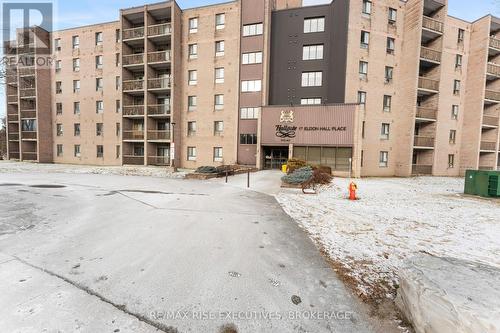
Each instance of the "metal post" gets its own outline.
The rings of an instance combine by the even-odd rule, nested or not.
[[[226,167],[225,172],[225,183],[228,183],[228,167]]]
[[[250,188],[250,169],[248,169],[247,172],[247,188]]]

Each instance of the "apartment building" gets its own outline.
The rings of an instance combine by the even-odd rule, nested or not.
[[[7,108],[8,158],[44,162],[104,165],[146,165],[192,168],[204,165],[241,164],[275,169],[290,157],[303,158],[312,163],[330,165],[336,174],[360,176],[461,175],[468,169],[495,169],[499,167],[500,39],[500,19],[488,15],[474,22],[468,22],[448,15],[447,0],[335,0],[331,4],[303,7],[301,0],[236,0],[230,2],[182,10],[174,0],[121,10],[118,21],[51,32],[35,27],[19,31],[17,41],[4,43],[5,53],[15,65],[8,68],[6,84]],[[49,45],[51,64],[43,66],[37,63],[43,49],[38,45]]]

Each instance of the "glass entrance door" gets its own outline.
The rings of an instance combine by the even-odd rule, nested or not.
[[[282,165],[287,163],[289,155],[289,151],[288,147],[265,147],[264,150],[265,154],[264,161],[264,169],[281,169]]]

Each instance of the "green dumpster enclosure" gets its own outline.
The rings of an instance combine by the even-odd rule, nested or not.
[[[471,170],[466,170],[465,189],[465,194],[476,195],[483,197],[500,197],[500,171],[493,171]]]

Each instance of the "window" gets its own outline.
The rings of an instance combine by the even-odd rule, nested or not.
[[[262,52],[251,52],[249,53],[243,53],[242,56],[242,63],[243,65],[252,64],[258,64],[262,63]]]
[[[120,113],[121,111],[121,100],[116,100],[115,106],[116,108],[116,113]]]
[[[191,85],[197,85],[197,71],[195,70],[189,70],[188,73],[188,84]]]
[[[73,111],[75,115],[79,115],[80,113],[80,102],[74,102],[73,105]]]
[[[56,135],[58,136],[62,136],[63,134],[63,125],[59,123],[57,124],[56,125]]]
[[[457,120],[458,118],[459,111],[459,107],[458,105],[454,105],[452,106],[451,119],[453,120]]]
[[[454,168],[455,162],[454,164],[455,160],[455,155],[453,154],[449,154],[448,157],[448,167],[450,168]]]
[[[451,144],[455,144],[456,142],[456,130],[450,130],[449,137],[449,143]]]
[[[197,96],[188,96],[188,111],[195,111],[197,106]]]
[[[393,74],[394,68],[389,66],[386,66],[385,69],[385,82],[388,83],[392,81],[393,79]]]
[[[62,67],[62,62],[61,60],[57,60],[55,64],[55,72],[58,73],[61,71]]]
[[[313,87],[322,86],[322,72],[303,72],[302,75],[302,87]]]
[[[102,136],[103,134],[103,123],[96,123],[96,136]]]
[[[78,58],[74,58],[73,61],[73,71],[75,72],[79,72],[80,70],[80,59]]]
[[[260,111],[260,108],[258,107],[245,107],[240,109],[240,118],[243,119],[258,119]]]
[[[61,40],[62,39],[58,38],[54,40],[54,47],[55,51],[61,51],[62,47],[61,49]]]
[[[388,123],[382,123],[381,132],[381,139],[386,140],[390,139],[389,138],[390,128],[390,124]]]
[[[104,105],[102,100],[98,100],[100,101],[96,101],[96,113],[99,114],[103,113],[104,109]]]
[[[304,33],[308,33],[323,32],[325,31],[325,18],[323,17],[318,17],[316,18],[308,18],[304,19]]]
[[[388,95],[384,95],[383,102],[383,111],[385,112],[389,112],[391,111],[392,97],[393,96]]]
[[[196,147],[188,147],[187,150],[187,160],[190,161],[196,161],[197,152],[196,151]]]
[[[255,134],[240,134],[240,144],[244,145],[248,144],[249,145],[253,144],[257,144],[257,135]]]
[[[103,56],[101,55],[99,55],[95,57],[95,63],[96,69],[102,69],[103,67]]]
[[[263,33],[263,24],[261,23],[255,23],[257,24],[252,24],[244,25],[243,28],[243,35],[244,37],[251,36],[262,35]]]
[[[115,89],[118,90],[120,89],[121,84],[121,80],[120,76],[116,76],[115,79]]]
[[[367,0],[363,0],[362,9],[362,13],[367,15],[371,15],[372,9],[372,2]]]
[[[95,35],[95,45],[102,45],[103,41],[103,33],[101,32],[96,32]]]
[[[379,166],[382,167],[387,167],[388,165],[388,157],[389,153],[386,151],[381,151],[380,153],[379,162]]]
[[[242,86],[241,91],[244,92],[260,92],[262,87],[262,83],[261,80],[251,80],[247,81],[242,81],[241,84]]]
[[[80,136],[80,123],[75,123],[74,126],[74,136]]]
[[[458,43],[463,43],[465,38],[465,31],[462,29],[458,29]]]
[[[216,30],[219,30],[224,29],[225,25],[225,14],[223,13],[218,13],[220,14],[216,14],[215,18],[215,22]]]
[[[215,56],[217,57],[224,56],[225,46],[225,45],[224,41],[216,41],[215,44]]]
[[[63,112],[63,107],[62,103],[56,103],[56,115],[61,115]]]
[[[189,33],[196,33],[198,30],[198,18],[190,18],[189,21]]]
[[[388,14],[388,18],[389,24],[395,24],[397,19],[397,10],[393,8],[389,8]]]
[[[118,67],[120,66],[121,62],[121,58],[120,53],[116,53],[115,56],[115,66]]]
[[[78,93],[80,90],[80,80],[73,80],[73,91],[74,93]]]
[[[189,59],[196,59],[197,57],[197,44],[190,44],[189,43],[188,48]]]
[[[221,136],[223,133],[224,129],[224,125],[223,121],[215,121],[214,124],[214,135],[217,136]]]
[[[362,137],[364,140],[365,136],[365,129],[366,121],[363,121],[362,124],[362,131],[361,135],[362,133]]]
[[[57,156],[59,157],[63,156],[63,145],[61,144],[57,144]]]
[[[103,158],[103,152],[104,154],[103,145],[97,145],[96,148],[97,154],[97,158]]]
[[[224,68],[215,68],[215,83],[224,83]]]
[[[362,61],[360,61],[359,64],[359,75],[360,79],[365,80],[367,79],[368,67],[368,62]]]
[[[24,131],[35,132],[37,129],[37,124],[36,119],[24,119],[21,121],[22,131]]]
[[[116,145],[116,157],[117,159],[120,158],[121,152],[121,147],[120,145]]]
[[[78,35],[74,35],[76,36],[72,36],[72,48],[75,49],[79,49],[80,42],[79,37]]]
[[[358,91],[358,104],[365,105],[366,103],[366,101],[367,93],[363,91]]]
[[[196,127],[197,129],[196,123],[195,121],[191,121],[189,122],[188,123],[187,129],[188,133],[188,136],[194,136],[196,133]]]
[[[387,40],[387,50],[386,50],[388,54],[394,54],[395,52],[395,39],[390,37],[388,37]]]
[[[215,101],[214,102],[215,106],[215,110],[222,110],[224,107],[224,95],[222,94],[218,94],[214,96]]]
[[[96,91],[102,91],[103,87],[103,79],[101,78],[96,78]]]
[[[223,161],[223,148],[221,147],[214,147],[214,153],[213,151],[214,160],[215,162],[219,162]]]
[[[118,138],[121,134],[121,125],[120,123],[116,123],[115,132],[115,133]]]
[[[463,56],[459,54],[457,54],[456,57],[455,67],[457,68],[461,68],[462,66],[462,64]]]
[[[62,92],[62,82],[60,81],[56,81],[56,94],[61,94]]]
[[[317,105],[321,104],[321,98],[301,98],[301,105]]]
[[[313,45],[303,46],[303,60],[314,60],[323,59],[323,54],[324,46],[321,44],[317,45]]]
[[[361,31],[361,48],[363,48],[367,49],[369,46],[370,37],[370,33],[365,31]]]
[[[74,145],[74,157],[80,157],[81,155],[80,149],[80,145]]]
[[[118,43],[120,42],[121,38],[121,33],[120,29],[116,29],[115,32],[115,42]]]
[[[461,81],[459,80],[454,80],[453,93],[455,95],[461,94],[460,93],[461,85]]]

